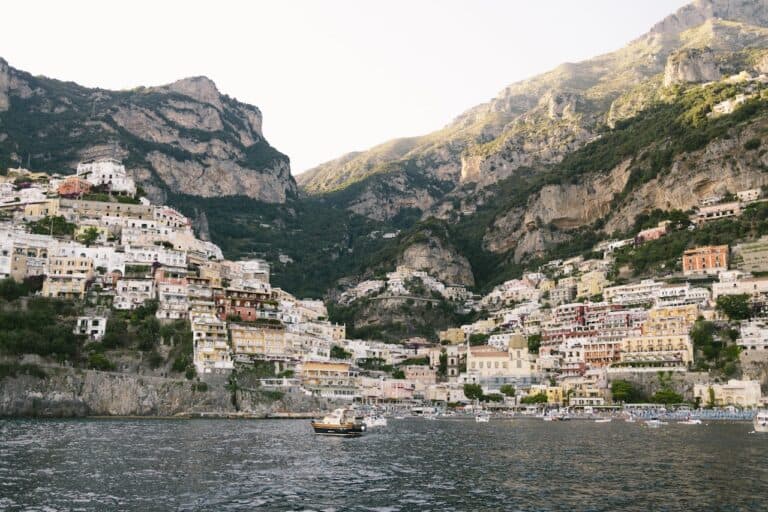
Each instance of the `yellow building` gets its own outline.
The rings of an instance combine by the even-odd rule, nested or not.
[[[48,216],[59,216],[59,199],[51,199],[46,201],[34,203],[29,203],[24,206],[24,217],[28,219],[36,218],[40,218]]]
[[[452,344],[461,344],[465,342],[465,336],[464,331],[460,328],[451,328],[439,332],[439,337],[440,341],[446,341]]]
[[[305,362],[302,366],[300,374],[303,386],[314,394],[328,398],[353,399],[360,394],[357,387],[357,374],[351,371],[351,367],[349,363],[323,362]]]
[[[651,309],[648,313],[648,318],[643,327],[643,334],[664,334],[689,332],[699,315],[699,309],[697,305],[693,304],[688,305],[670,306]]]
[[[622,340],[620,360],[620,365],[665,368],[663,367],[686,366],[693,362],[693,348],[689,334],[670,334],[666,335],[647,335],[626,338]]]
[[[43,284],[42,295],[46,297],[73,298],[84,298],[87,282],[93,278],[93,259],[86,257],[56,256],[48,259],[45,280]]]
[[[582,275],[579,282],[577,284],[577,297],[589,298],[602,293],[603,290],[609,283],[606,272],[598,270],[593,270]]]
[[[283,358],[291,356],[285,330],[283,324],[257,323],[230,323],[229,327],[233,352],[238,355]]]
[[[551,386],[543,384],[531,385],[528,395],[546,394],[548,404],[560,404],[564,403],[564,392],[562,386]]]

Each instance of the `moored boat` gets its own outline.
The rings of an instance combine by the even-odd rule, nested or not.
[[[678,424],[685,425],[701,425],[702,423],[703,422],[699,419],[693,418],[689,418],[683,421],[679,421]]]
[[[613,420],[610,418],[599,418],[594,420],[595,423],[609,423]]]
[[[486,413],[480,413],[475,416],[475,421],[479,423],[491,422],[490,421],[490,415]]]
[[[387,419],[382,416],[366,416],[363,421],[366,428],[383,427],[387,426]]]
[[[754,418],[753,423],[755,432],[768,432],[768,410],[759,410]]]
[[[657,428],[667,424],[667,423],[655,418],[651,419],[650,419],[645,422],[646,426],[653,428]]]
[[[335,410],[321,419],[312,421],[311,424],[316,434],[333,436],[348,437],[354,437],[361,436],[366,430],[366,426],[361,417],[357,416],[354,410],[349,408],[340,408]]]

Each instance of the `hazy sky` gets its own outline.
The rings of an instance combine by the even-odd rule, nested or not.
[[[15,67],[37,74],[104,88],[116,89],[167,83],[186,76],[205,75],[214,80],[222,92],[262,108],[265,135],[272,145],[290,156],[294,174],[350,151],[364,149],[392,138],[420,134],[440,128],[463,111],[494,96],[505,85],[549,69],[564,61],[577,61],[621,47],[684,4],[686,0],[497,0],[353,0],[172,2],[162,1],[99,2],[14,0],[3,5],[3,26],[0,30],[0,55]]]

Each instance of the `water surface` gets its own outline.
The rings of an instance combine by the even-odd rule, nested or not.
[[[533,420],[501,420],[482,425],[469,420],[390,420],[390,425],[356,440],[314,436],[307,421],[145,420],[0,420],[0,510],[122,510],[244,510],[401,511],[422,510],[491,511],[631,511],[768,510],[768,435],[750,434],[751,424],[739,423],[692,426],[669,425],[658,430],[621,422],[602,424],[579,421],[552,423]]]

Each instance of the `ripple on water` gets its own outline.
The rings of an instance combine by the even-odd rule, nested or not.
[[[763,510],[768,496],[768,436],[749,435],[749,424],[728,424],[694,428],[671,425],[657,431],[629,424],[596,425],[585,422],[554,424],[524,420],[477,425],[472,421],[399,420],[360,439],[317,438],[303,421],[190,421],[168,422],[145,420],[101,421],[38,421],[0,420],[0,509],[51,510],[275,510],[400,512],[412,510],[629,511],[654,510]]]

